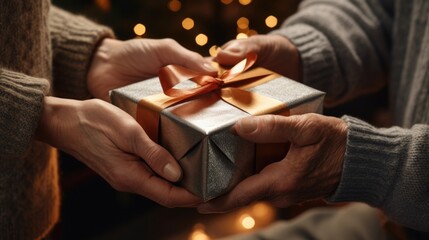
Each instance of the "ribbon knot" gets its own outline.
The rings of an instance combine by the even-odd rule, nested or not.
[[[152,140],[157,141],[158,137],[159,117],[159,113],[164,109],[168,107],[185,101],[194,97],[216,91],[219,95],[220,99],[252,115],[257,115],[276,112],[287,108],[283,102],[245,90],[272,80],[279,77],[279,75],[262,68],[247,71],[256,61],[257,55],[253,53],[249,53],[246,58],[230,69],[219,75],[215,76],[207,75],[176,65],[169,65],[160,69],[159,74],[159,79],[164,93],[158,94],[146,97],[139,102],[137,112],[137,121],[141,124]],[[198,85],[193,88],[175,88],[178,84],[190,80]],[[233,87],[227,86],[236,82]]]

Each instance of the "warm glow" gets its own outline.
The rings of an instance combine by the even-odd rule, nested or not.
[[[265,203],[261,202],[257,203],[252,207],[252,212],[255,217],[260,218],[266,217],[273,214],[273,208],[269,205]]]
[[[171,11],[176,12],[180,10],[181,8],[181,2],[178,0],[170,0],[168,4],[168,7]]]
[[[104,12],[109,12],[111,9],[111,4],[110,0],[95,0],[95,4]]]
[[[210,56],[214,57],[217,56],[218,52],[222,49],[218,47],[219,46],[213,45],[209,50],[209,52]]]
[[[182,22],[182,27],[187,30],[189,30],[193,28],[194,26],[194,20],[190,18],[185,18]]]
[[[233,0],[221,0],[221,1],[223,4],[227,5],[233,2]]]
[[[236,39],[244,39],[248,38],[248,35],[244,33],[239,33],[238,35],[237,33]]]
[[[200,33],[202,34],[198,34],[195,39],[196,43],[201,46],[202,46],[206,45],[208,41],[208,37],[204,34]]]
[[[210,240],[210,237],[205,233],[204,229],[204,225],[200,224],[196,224],[194,227],[194,229],[190,235],[188,239],[189,240]]]
[[[265,20],[266,25],[270,28],[275,28],[273,27],[277,26],[278,22],[278,20],[275,16],[269,15],[271,16],[268,16]]]
[[[253,36],[258,34],[256,30],[250,29],[247,34],[249,36]]]
[[[249,26],[249,21],[246,17],[242,17],[237,20],[237,24],[238,28],[243,29],[247,29]]]
[[[204,231],[200,229],[195,229],[197,230],[194,230],[191,234],[189,238],[189,240],[210,240],[210,238]]]
[[[255,222],[254,218],[253,218],[250,216],[246,214],[243,214],[240,218],[240,220],[242,227],[246,229],[250,229],[254,228],[256,223]]]
[[[239,0],[239,3],[243,5],[247,5],[251,3],[253,1],[251,0]]]
[[[146,27],[143,24],[139,23],[135,25],[134,28],[134,33],[139,36],[140,36],[144,35],[146,31]]]

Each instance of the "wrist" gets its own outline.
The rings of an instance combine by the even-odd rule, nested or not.
[[[43,101],[43,107],[41,116],[39,120],[38,126],[35,133],[36,140],[44,142],[50,145],[58,148],[63,149],[63,144],[62,138],[67,138],[66,129],[67,131],[67,123],[70,119],[70,113],[76,111],[79,101],[47,96]]]

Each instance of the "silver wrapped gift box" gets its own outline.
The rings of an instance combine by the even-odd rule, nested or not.
[[[192,100],[169,107],[160,112],[160,124],[158,142],[169,151],[179,162],[184,172],[183,178],[179,184],[206,201],[225,193],[245,177],[255,173],[256,169],[261,167],[255,158],[257,149],[255,144],[241,139],[230,131],[233,124],[238,120],[251,115],[221,100],[216,93],[210,93],[192,99]],[[313,112],[321,113],[323,105],[324,93],[287,78],[280,76],[275,79],[245,90],[278,100],[284,103],[289,114],[293,115]],[[158,78],[154,78],[113,90],[110,92],[112,102],[135,118],[139,101],[148,96],[161,93],[162,89]]]

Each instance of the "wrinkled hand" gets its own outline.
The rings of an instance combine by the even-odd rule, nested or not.
[[[301,77],[301,66],[299,53],[295,46],[285,37],[278,35],[256,35],[246,39],[232,40],[221,47],[221,51],[217,54],[216,59],[219,64],[229,66],[234,65],[246,57],[247,53],[252,52],[256,53],[259,57],[255,65],[266,68],[285,76],[297,81],[300,81]]]
[[[327,197],[335,191],[340,179],[347,138],[347,125],[341,119],[314,114],[306,114],[287,117],[270,115],[245,118],[235,124],[234,128],[238,135],[245,139],[259,143],[273,143],[290,142],[290,148],[285,158],[279,162],[273,163],[264,168],[260,173],[249,177],[242,181],[228,194],[219,198],[203,204],[198,207],[199,212],[221,212],[244,206],[252,202],[262,200],[270,201],[274,206],[285,207],[305,201]]]
[[[160,177],[174,182],[181,178],[181,169],[173,157],[164,149],[150,140],[144,131],[136,121],[126,113],[112,105],[100,100],[77,101],[52,97],[45,97],[44,108],[36,136],[41,140],[50,144],[72,155],[87,165],[100,175],[112,186],[117,190],[136,193],[151,199],[165,206],[171,207],[178,206],[193,206],[201,201],[187,191],[173,185]]]
[[[163,39],[159,40],[149,39],[136,39],[125,41],[121,41],[113,39],[104,39],[94,56],[88,74],[87,84],[90,92],[94,97],[109,101],[108,91],[113,89],[146,79],[157,75],[160,68],[169,64],[175,64],[206,73],[217,72],[211,66],[209,62],[200,55],[184,48],[175,41],[171,39]]]

